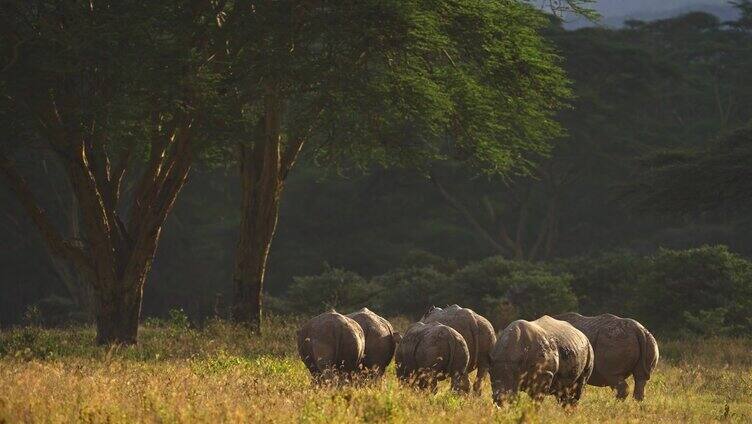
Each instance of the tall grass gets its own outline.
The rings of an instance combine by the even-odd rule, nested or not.
[[[312,388],[307,371],[297,357],[294,339],[299,320],[272,318],[263,336],[255,336],[222,321],[212,321],[199,330],[169,323],[155,323],[142,327],[139,346],[106,349],[93,345],[93,328],[74,328],[59,330],[19,328],[0,334],[0,422],[312,422],[698,422],[749,422],[752,418],[752,341],[739,339],[685,340],[661,341],[662,356],[659,368],[648,385],[646,402],[616,401],[609,389],[588,387],[578,408],[564,411],[550,398],[539,406],[524,398],[501,410],[493,407],[487,383],[482,397],[451,394],[445,382],[437,394],[421,393],[398,385],[392,368],[382,381],[360,387]]]

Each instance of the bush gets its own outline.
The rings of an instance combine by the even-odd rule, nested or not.
[[[484,315],[498,327],[504,326],[514,319],[535,319],[545,314],[551,315],[576,309],[577,299],[571,289],[572,276],[564,273],[556,274],[542,265],[528,262],[511,261],[500,257],[492,257],[466,266],[451,276],[449,282],[439,297],[441,305],[455,303],[471,308]]]
[[[595,256],[581,257],[556,261],[550,267],[555,272],[563,272],[571,274],[573,278],[571,286],[578,300],[581,313],[588,315],[596,315],[604,313],[610,313],[618,315],[631,316],[638,313],[642,295],[639,285],[640,276],[646,272],[649,263],[648,258],[624,251],[618,251]]]
[[[292,285],[288,288],[287,295],[290,306],[296,313],[314,314],[319,313],[331,308],[347,311],[361,307],[367,304],[372,296],[379,290],[378,286],[370,283],[356,273],[334,268],[329,268],[321,274],[314,276],[294,277]]]
[[[418,249],[412,249],[405,254],[402,259],[399,267],[400,269],[421,268],[426,268],[430,267],[443,274],[450,275],[457,271],[459,268],[457,264],[454,260],[442,258],[442,257],[426,251]]]
[[[637,319],[654,332],[665,335],[676,336],[691,334],[706,336],[713,335],[739,335],[752,333],[752,324],[749,318],[752,314],[752,263],[733,253],[723,246],[705,246],[700,248],[681,250],[662,249],[650,256],[640,256],[627,252],[618,252],[559,261],[553,264],[551,268],[561,272],[568,272],[574,275],[572,286],[579,301],[582,314],[594,315],[606,312]]]
[[[373,279],[374,285],[378,286],[380,290],[373,300],[373,305],[368,307],[379,313],[389,316],[406,315],[415,319],[419,318],[427,309],[436,302],[436,295],[447,283],[448,277],[432,267],[399,269]]]
[[[527,273],[513,272],[506,281],[507,286],[505,298],[518,309],[519,318],[528,319],[535,319],[545,314],[553,315],[577,309],[578,301],[571,289],[571,275],[565,274],[555,275],[543,270],[535,270]]]
[[[659,332],[673,334],[689,331],[703,335],[713,335],[730,334],[735,335],[752,333],[752,263],[733,253],[723,246],[705,246],[697,249],[679,250],[660,250],[650,258],[647,272],[640,279],[640,294],[641,306],[639,312],[649,326]]]
[[[639,320],[655,333],[666,336],[702,335],[700,336],[752,335],[752,263],[722,247],[704,247],[686,250],[660,250],[649,257],[623,251],[557,261],[547,264],[514,261],[493,257],[469,264],[454,272],[455,265],[442,269],[437,258],[424,252],[417,252],[408,262],[419,265],[395,270],[375,278],[370,282],[352,272],[332,268],[319,276],[296,277],[286,300],[279,300],[294,312],[312,314],[332,306],[347,312],[365,305],[385,316],[405,315],[417,320],[430,305],[445,306],[455,303],[475,310],[485,316],[499,329],[515,319],[535,319],[545,314],[553,315],[573,309],[587,315],[611,313]]]

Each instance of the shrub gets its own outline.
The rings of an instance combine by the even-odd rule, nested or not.
[[[684,250],[660,250],[650,258],[648,270],[642,277],[640,283],[641,315],[653,329],[664,333],[678,333],[682,331],[692,331],[703,335],[752,333],[752,263],[731,252],[724,246],[705,246],[700,248]]]
[[[640,256],[627,252],[614,252],[592,257],[584,257],[558,261],[551,266],[554,270],[574,274],[572,286],[579,301],[582,314],[594,315],[606,312],[637,319],[654,332],[672,336],[692,334],[703,335],[736,335],[752,333],[752,324],[749,318],[752,314],[752,263],[733,253],[723,246],[705,246],[700,248],[681,250],[662,249],[650,256]]]
[[[556,261],[550,267],[555,272],[564,272],[573,275],[571,287],[578,300],[580,312],[587,315],[595,315],[606,313],[628,316],[638,313],[641,295],[639,281],[642,275],[646,272],[648,264],[648,258],[624,251],[618,251],[592,256],[588,256]]]
[[[492,257],[466,266],[451,276],[449,282],[439,297],[442,304],[456,303],[473,309],[487,317],[497,326],[505,325],[511,320],[520,318],[535,319],[545,314],[551,315],[575,309],[577,305],[577,299],[571,289],[572,276],[564,273],[556,274],[542,265],[528,262],[511,261],[500,257]]]
[[[380,290],[373,299],[373,305],[368,307],[380,313],[388,316],[405,315],[415,319],[420,317],[430,306],[436,303],[436,295],[447,283],[448,277],[432,267],[399,269],[373,279],[374,285],[378,286]]]
[[[519,318],[528,319],[535,319],[545,314],[553,315],[577,309],[578,301],[571,289],[571,276],[567,274],[554,275],[547,271],[539,270],[525,273],[515,272],[504,282],[509,285],[506,290],[506,297],[512,305],[516,307],[519,313]]]
[[[361,276],[353,272],[335,268],[329,268],[321,274],[313,276],[294,277],[292,285],[288,288],[287,296],[293,310],[298,313],[312,314],[322,312],[328,309],[333,308],[343,311],[348,311],[366,305],[371,297],[379,290],[378,286],[368,282]]]
[[[169,328],[175,330],[184,330],[190,328],[190,319],[182,308],[173,308],[168,311],[168,317],[165,319],[154,317],[149,317],[144,320],[144,325],[148,327],[156,327]]]
[[[399,269],[422,268],[430,267],[443,274],[451,275],[459,269],[457,264],[454,260],[442,258],[442,257],[426,251],[418,249],[411,249],[402,258]]]
[[[722,247],[704,247],[686,250],[660,250],[649,257],[623,251],[557,261],[545,264],[507,260],[501,257],[493,257],[469,264],[454,272],[454,266],[442,269],[434,256],[419,251],[407,262],[424,265],[398,269],[374,278],[370,283],[355,273],[331,268],[319,276],[297,277],[285,300],[279,301],[292,311],[310,314],[332,306],[348,312],[364,305],[386,316],[406,315],[417,320],[430,305],[445,306],[455,303],[475,310],[488,318],[498,330],[514,319],[535,319],[545,314],[552,315],[571,310],[577,310],[588,315],[611,313],[639,320],[652,331],[665,336],[702,335],[752,335],[752,263]]]

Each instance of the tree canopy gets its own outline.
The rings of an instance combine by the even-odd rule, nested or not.
[[[198,159],[210,162],[240,162],[243,195],[235,281],[239,316],[259,317],[266,257],[275,230],[283,184],[303,148],[308,145],[316,161],[364,167],[367,163],[396,164],[419,168],[449,156],[489,173],[528,172],[560,130],[553,116],[570,93],[555,51],[540,33],[548,21],[538,8],[517,0],[435,2],[417,1],[302,2],[272,1],[255,3],[167,1],[154,5],[138,0],[14,3],[3,4],[2,94],[3,122],[12,135],[3,141],[0,162],[1,175],[56,257],[70,262],[94,289],[99,342],[135,342],[143,291],[165,222]],[[80,213],[82,235],[74,241],[59,231],[14,163],[14,155],[34,143],[53,151],[69,181]]]

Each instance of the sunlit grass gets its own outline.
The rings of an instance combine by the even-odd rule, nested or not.
[[[588,387],[579,406],[573,410],[562,410],[551,398],[537,406],[524,397],[505,409],[493,408],[487,383],[482,397],[456,395],[448,391],[448,384],[444,383],[436,394],[423,393],[398,385],[392,368],[384,380],[356,387],[315,389],[311,385],[307,371],[297,357],[293,338],[298,324],[295,320],[273,319],[263,337],[256,337],[239,328],[217,321],[200,330],[161,326],[144,326],[138,346],[114,349],[93,346],[93,330],[79,328],[66,330],[18,329],[0,334],[0,422],[304,422],[308,423],[343,422],[671,422],[703,423],[717,421],[746,422],[752,421],[752,342],[747,340],[719,339],[700,341],[671,341],[662,343],[662,361],[647,389],[647,399],[644,403],[616,401],[609,389]]]

